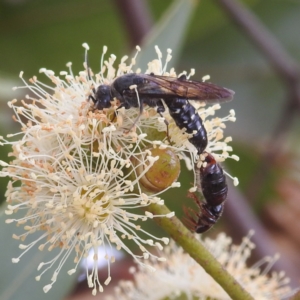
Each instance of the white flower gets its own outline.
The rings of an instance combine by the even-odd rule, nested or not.
[[[9,102],[9,106],[14,110],[14,118],[21,126],[21,132],[7,136],[20,139],[17,142],[2,138],[2,144],[11,145],[13,150],[10,156],[14,157],[10,163],[0,162],[3,167],[0,176],[7,176],[11,177],[6,194],[8,204],[7,215],[12,215],[18,210],[24,211],[24,216],[19,219],[10,218],[6,222],[24,226],[24,234],[12,237],[23,242],[31,233],[41,230],[41,234],[38,239],[28,244],[21,244],[22,254],[12,262],[17,262],[31,247],[36,247],[40,250],[58,248],[62,251],[50,261],[41,263],[38,268],[41,272],[37,279],[50,268],[54,269],[51,283],[43,288],[48,291],[56,280],[67,257],[74,255],[74,269],[68,271],[69,275],[74,273],[79,263],[90,251],[94,251],[95,266],[88,277],[89,286],[93,288],[93,294],[104,289],[98,279],[97,261],[105,259],[108,265],[108,276],[104,284],[108,284],[110,280],[110,264],[115,258],[109,256],[111,246],[126,251],[139,263],[145,266],[144,261],[150,258],[161,259],[148,250],[149,246],[160,248],[169,242],[167,238],[158,238],[143,230],[139,222],[155,217],[172,217],[173,213],[166,215],[152,215],[145,208],[152,203],[164,204],[158,195],[170,188],[181,186],[176,180],[181,169],[171,170],[171,179],[158,188],[151,179],[157,180],[158,174],[150,176],[148,170],[155,171],[164,150],[174,152],[177,160],[184,159],[189,167],[194,170],[193,165],[199,158],[195,147],[188,140],[190,136],[178,129],[167,110],[163,115],[169,123],[169,138],[166,134],[166,125],[154,108],[145,107],[143,113],[138,122],[134,123],[139,115],[139,109],[135,108],[116,110],[120,104],[117,100],[111,103],[111,107],[100,111],[94,109],[92,100],[88,101],[100,84],[111,84],[115,77],[131,72],[135,62],[135,57],[127,66],[126,57],[122,58],[118,68],[113,68],[116,58],[113,54],[105,61],[104,56],[108,48],[104,48],[101,64],[101,72],[95,75],[86,68],[75,77],[71,68],[71,62],[67,64],[69,71],[60,72],[60,77],[55,75],[53,71],[43,68],[39,71],[45,74],[52,82],[52,86],[42,83],[34,76],[28,84],[20,73],[24,86],[17,88],[27,88],[30,92],[30,96],[26,96],[26,101],[19,102],[15,99]],[[207,130],[209,142],[207,149],[219,162],[229,157],[237,159],[236,155],[228,155],[232,148],[227,145],[231,138],[223,138],[224,121],[234,121],[234,112],[230,113],[229,117],[209,119],[220,106],[216,105],[205,109],[201,106],[199,113]],[[176,76],[175,70],[166,71],[167,64],[171,58],[169,50],[164,67],[161,60],[161,54],[157,48],[158,59],[150,63],[147,73]],[[142,253],[137,255],[126,245],[126,239],[133,240],[139,247]],[[107,247],[107,254],[103,257],[98,256],[98,246]],[[137,214],[133,209],[142,207],[146,211],[142,214]],[[149,179],[148,190],[144,185],[144,174]]]
[[[159,216],[153,215],[145,209],[145,213],[137,214],[135,208],[145,208],[152,203],[163,204],[162,200],[155,193],[147,194],[142,191],[139,180],[151,167],[159,157],[152,157],[150,151],[145,148],[144,135],[128,134],[116,124],[112,124],[108,114],[91,111],[91,103],[87,101],[90,90],[85,71],[74,77],[70,69],[69,75],[62,71],[67,81],[62,80],[49,70],[41,69],[54,83],[54,87],[48,86],[38,81],[36,77],[30,80],[31,85],[25,85],[35,96],[27,96],[28,102],[14,100],[8,103],[15,113],[15,120],[22,126],[22,131],[9,137],[20,136],[20,140],[14,142],[2,138],[2,144],[12,145],[13,152],[9,155],[14,157],[10,163],[0,162],[3,167],[0,175],[11,177],[6,194],[8,205],[6,214],[13,217],[6,222],[24,226],[24,233],[13,238],[23,241],[19,246],[23,251],[19,257],[13,259],[14,264],[18,262],[23,255],[33,247],[46,251],[56,248],[62,249],[51,261],[43,262],[37,268],[42,272],[36,277],[37,281],[47,270],[54,268],[52,282],[44,287],[44,292],[48,291],[56,280],[67,257],[74,256],[74,268],[67,273],[73,274],[82,258],[86,257],[90,250],[94,251],[94,267],[88,277],[88,284],[93,290],[93,294],[104,289],[98,279],[97,260],[106,260],[108,265],[108,276],[104,284],[108,284],[110,280],[110,265],[115,259],[109,256],[110,248],[123,249],[139,263],[144,264],[151,257],[159,258],[152,254],[148,247],[162,248],[162,244],[168,244],[168,238],[158,238],[143,230],[140,223],[154,217],[170,217],[174,214]],[[40,237],[29,244],[24,243],[26,237],[41,229]],[[141,253],[135,254],[126,243],[126,239],[133,240],[138,246]],[[98,246],[107,247],[107,254],[103,257],[98,257]],[[18,210],[25,211],[21,219],[14,219],[13,214]],[[177,186],[173,184],[163,190]],[[141,165],[143,170],[136,171]],[[137,158],[133,163],[132,156]]]
[[[138,266],[138,270],[132,269],[134,276],[134,282],[130,281],[120,281],[118,285],[115,289],[115,294],[113,298],[107,297],[107,299],[134,300],[146,299],[150,300],[173,299],[198,299],[202,300],[209,299],[231,299],[218,283],[199,265],[186,253],[172,241],[168,246],[164,248],[164,255],[169,259],[165,262],[153,262],[156,272],[150,272]],[[215,240],[207,238],[202,242],[224,267],[252,296],[255,300],[282,299],[292,295],[292,291],[287,284],[290,281],[285,277],[284,272],[268,274],[270,269],[278,257],[271,258],[267,257],[263,259],[251,267],[247,267],[247,260],[250,256],[254,245],[250,240],[250,235],[244,238],[241,245],[233,245],[230,238],[221,233]]]

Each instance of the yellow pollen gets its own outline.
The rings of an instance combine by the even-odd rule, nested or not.
[[[80,217],[87,222],[92,225],[104,222],[110,216],[111,212],[110,207],[111,207],[111,203],[106,196],[105,192],[101,189],[99,189],[99,186],[86,189],[81,189],[81,191],[79,199],[76,199],[74,207],[77,209],[77,213]]]

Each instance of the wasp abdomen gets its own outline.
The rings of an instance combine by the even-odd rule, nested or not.
[[[190,194],[196,203],[200,211],[196,212],[190,209],[185,209],[186,217],[184,220],[186,225],[193,231],[198,233],[202,233],[208,230],[218,221],[222,214],[224,207],[224,203],[227,197],[228,188],[225,175],[221,166],[219,165],[211,154],[206,153],[205,161],[199,169],[196,165],[196,172],[198,190],[202,191],[204,197],[204,201],[200,201],[195,194]]]
[[[217,206],[210,206],[206,203],[202,203],[201,206],[201,214],[199,214],[199,218],[197,223],[195,227],[195,232],[198,233],[203,233],[210,229],[218,221],[221,216],[223,212],[224,207],[224,203]]]
[[[197,112],[193,105],[190,104],[188,100],[184,99],[176,98],[172,101],[165,101],[169,109],[169,113],[174,120],[177,126],[181,129],[185,128],[187,133],[194,135],[190,138],[189,137],[189,142],[193,144],[196,147],[198,154],[201,154],[205,149],[207,145],[207,133],[201,118]]]
[[[196,169],[198,189],[200,188],[207,203],[212,206],[216,206],[222,203],[226,200],[227,196],[228,189],[225,175],[221,166],[219,165],[211,154],[206,153],[205,161],[201,167]]]
[[[225,201],[227,197],[228,187],[226,182],[226,178],[220,165],[216,163],[213,158],[213,162],[207,163],[207,167],[200,167],[200,176],[201,186],[202,192],[207,203],[213,206],[217,206]]]

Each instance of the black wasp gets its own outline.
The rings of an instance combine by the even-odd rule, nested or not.
[[[109,85],[99,85],[97,89],[93,89],[94,94],[89,97],[94,103],[94,108],[100,110],[111,107],[111,101],[115,98],[120,101],[120,105],[118,109],[123,108],[128,109],[132,107],[137,107],[140,111],[139,117],[135,120],[134,125],[142,113],[144,104],[153,107],[157,107],[157,113],[161,114],[165,111],[164,102],[168,108],[171,116],[180,129],[186,129],[186,132],[193,135],[189,140],[196,148],[199,155],[204,152],[207,145],[207,134],[201,118],[194,107],[188,100],[194,100],[212,104],[217,103],[226,102],[232,100],[234,92],[226,88],[220,87],[211,83],[188,80],[184,74],[178,78],[151,74],[143,74],[129,73],[118,77]],[[186,222],[190,229],[199,233],[205,232],[215,224],[222,214],[228,190],[225,176],[221,167],[215,160],[211,154],[206,153],[206,167],[196,168],[196,173],[199,173],[197,182],[198,188],[202,190],[206,202],[200,202],[195,195],[193,197],[200,209],[199,213],[186,209]],[[88,67],[88,74],[90,81],[91,78]],[[194,220],[196,216],[199,220]]]
[[[198,187],[201,188],[205,201],[205,202],[199,200],[194,193],[190,195],[194,200],[199,208],[199,212],[195,213],[191,208],[184,208],[186,216],[184,222],[190,230],[198,233],[202,233],[208,230],[218,221],[222,214],[224,207],[224,203],[227,197],[228,188],[225,175],[221,166],[219,165],[211,154],[205,153],[205,160],[206,164],[202,165],[200,168],[196,168],[197,182]]]
[[[234,92],[228,89],[220,87],[211,83],[188,80],[184,74],[178,78],[166,76],[162,76],[151,74],[150,75],[144,74],[129,73],[118,77],[109,85],[99,85],[94,92],[94,96],[90,96],[94,103],[96,109],[102,110],[104,108],[110,108],[112,99],[117,98],[121,103],[120,107],[124,107],[128,109],[132,107],[139,107],[142,112],[143,108],[143,103],[151,107],[158,107],[157,112],[163,112],[164,108],[161,100],[163,99],[167,104],[177,99],[185,99],[196,100],[208,103],[218,103],[232,100]],[[136,86],[136,89],[131,87]]]
[[[234,92],[230,90],[210,83],[187,80],[187,76],[183,75],[178,78],[151,74],[150,75],[144,74],[129,73],[118,77],[109,85],[99,85],[97,89],[93,89],[94,93],[90,97],[94,103],[94,108],[100,110],[111,107],[111,101],[116,97],[120,102],[118,109],[123,107],[126,109],[133,107],[139,107],[141,116],[144,104],[153,107],[157,107],[157,111],[161,116],[165,109],[163,101],[169,109],[171,115],[179,128],[186,128],[187,133],[191,133],[196,132],[189,141],[196,147],[199,154],[203,152],[207,144],[206,132],[204,128],[200,117],[188,100],[194,100],[209,103],[218,103],[232,100]],[[133,125],[138,121],[136,120]]]

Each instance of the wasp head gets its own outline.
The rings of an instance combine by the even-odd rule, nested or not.
[[[95,108],[101,110],[104,108],[108,108],[112,106],[111,105],[110,101],[112,100],[111,93],[111,89],[110,85],[100,85],[97,89],[96,93],[95,94],[95,99],[94,104],[95,102]]]

